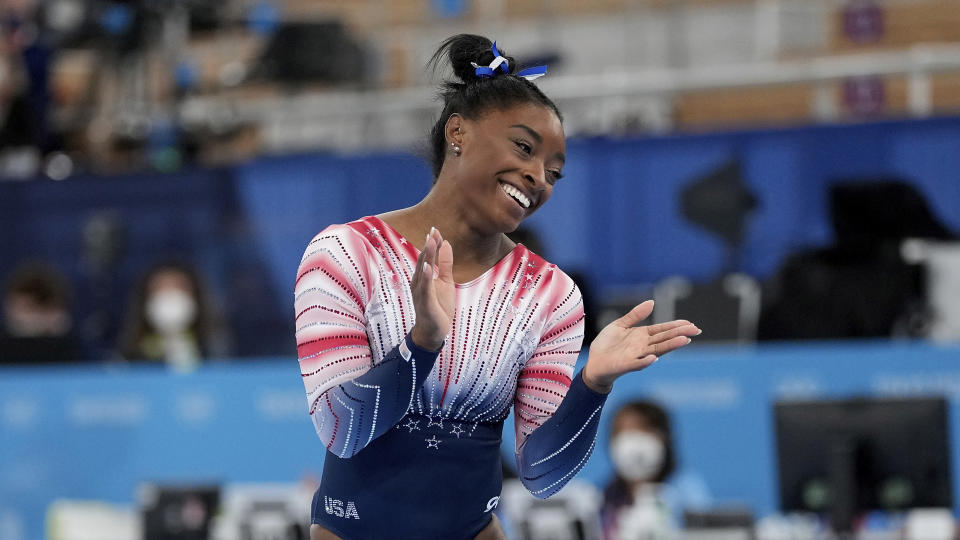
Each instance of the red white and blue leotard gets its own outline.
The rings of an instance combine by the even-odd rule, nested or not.
[[[311,416],[317,433],[327,449],[321,484],[314,500],[313,520],[346,539],[383,538],[471,538],[488,523],[501,488],[500,445],[503,421],[514,406],[517,460],[520,479],[535,496],[546,498],[559,490],[580,470],[592,451],[605,396],[591,391],[573,371],[584,338],[582,297],[570,277],[520,244],[482,276],[456,287],[456,311],[450,332],[439,354],[418,348],[407,336],[416,320],[409,283],[420,251],[379,218],[367,217],[347,224],[330,226],[310,241],[302,260],[295,287],[296,333],[299,360]]]

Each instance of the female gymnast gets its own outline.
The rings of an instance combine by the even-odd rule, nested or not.
[[[307,245],[295,286],[296,335],[300,366],[315,430],[327,449],[320,486],[313,501],[311,539],[491,539],[506,538],[493,513],[501,491],[500,443],[504,420],[514,406],[517,466],[522,482],[535,496],[545,498],[557,492],[581,469],[591,453],[604,400],[618,376],[647,367],[660,356],[688,344],[700,329],[684,320],[649,326],[635,326],[652,312],[652,301],[644,302],[602,330],[590,346],[586,366],[575,376],[572,370],[580,352],[584,325],[582,299],[572,280],[557,267],[505,236],[547,201],[563,173],[565,138],[558,108],[530,80],[545,68],[516,71],[516,62],[483,36],[459,35],[445,40],[432,59],[433,66],[447,58],[458,81],[443,85],[444,108],[430,135],[435,183],[424,199],[414,206],[327,227]]]

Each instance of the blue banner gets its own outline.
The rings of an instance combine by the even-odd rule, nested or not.
[[[66,368],[3,368],[0,380],[0,517],[24,532],[24,539],[42,539],[46,507],[56,498],[93,499],[133,505],[138,483],[152,481],[177,483],[292,482],[320,475],[324,451],[309,420],[298,368],[294,358],[250,362],[212,363],[190,374],[173,373],[157,367],[120,365]],[[606,445],[611,413],[627,401],[644,396],[663,402],[671,412],[681,467],[702,477],[718,504],[746,504],[760,517],[778,510],[772,406],[777,399],[852,396],[944,396],[950,399],[951,454],[954,471],[960,464],[960,347],[904,342],[873,342],[743,347],[696,347],[669,355],[648,370],[619,380],[607,404],[596,451],[579,477],[603,486],[611,471]],[[512,462],[513,431],[511,419],[504,431],[504,455]],[[955,501],[960,501],[960,486],[954,473]]]

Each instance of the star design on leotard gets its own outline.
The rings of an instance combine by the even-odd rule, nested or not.
[[[531,281],[534,279],[534,274],[530,273],[527,273],[526,276],[526,280]]]
[[[439,442],[442,442],[438,439],[437,439],[435,435],[433,435],[428,439],[424,439],[427,444],[427,448],[429,449],[430,448],[439,449]]]
[[[405,245],[409,242],[404,238],[401,238],[400,243],[401,245]]]
[[[460,425],[455,425],[450,433],[454,435],[458,438],[460,438],[460,435],[466,432]]]
[[[410,433],[415,430],[419,430],[418,423],[419,425],[419,420],[413,420],[412,418],[408,418],[407,423],[403,425],[403,427],[407,427]]]
[[[428,423],[427,427],[437,426],[441,428],[442,430],[443,426],[443,423],[442,425],[443,418],[439,416],[437,416],[435,421],[434,422],[434,417],[428,417]]]

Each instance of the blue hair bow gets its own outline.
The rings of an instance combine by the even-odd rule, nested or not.
[[[476,76],[480,78],[486,78],[493,77],[497,75],[496,71],[499,69],[503,74],[509,74],[509,65],[507,59],[500,54],[498,50],[495,41],[492,46],[491,50],[495,58],[488,66],[482,66],[472,61],[471,64],[475,69]],[[547,66],[542,65],[525,69],[518,72],[514,75],[530,80],[533,80],[546,74]]]

